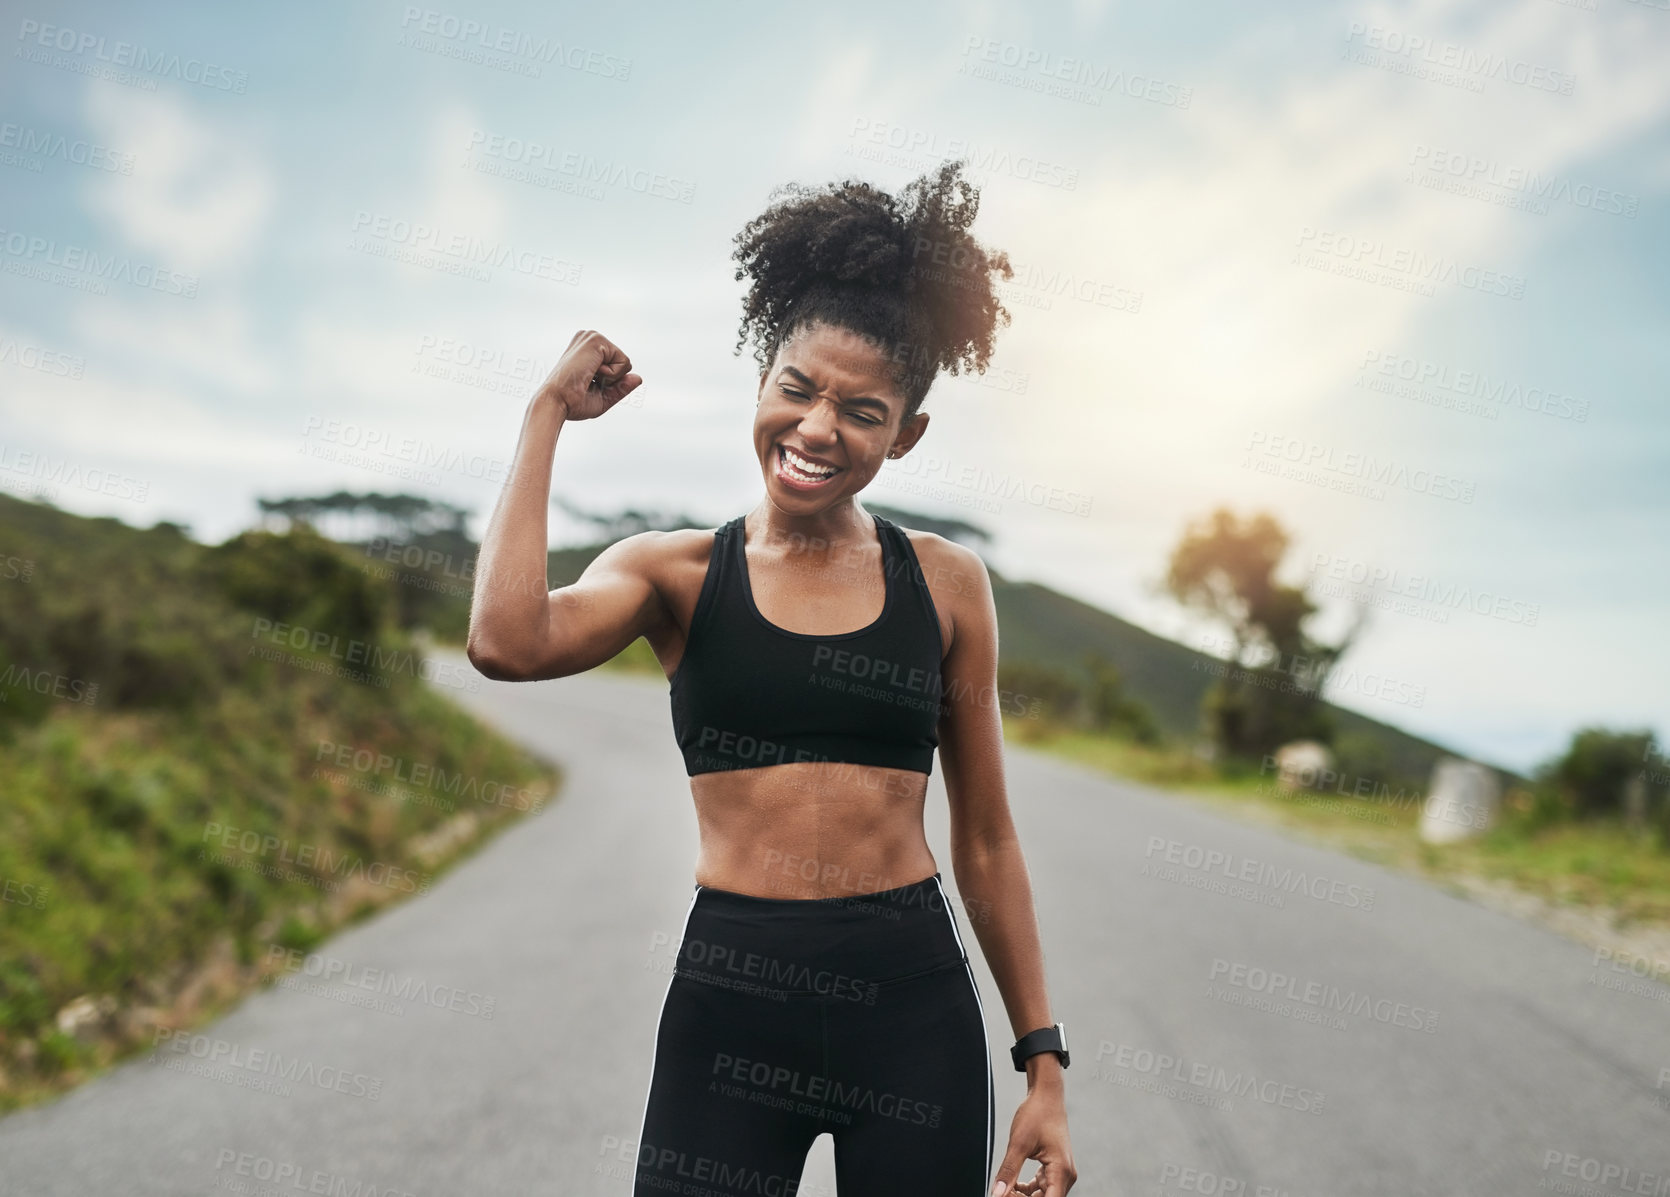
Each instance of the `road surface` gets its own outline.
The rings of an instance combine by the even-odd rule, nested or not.
[[[1670,1193],[1670,990],[1577,944],[1378,867],[1221,818],[1182,801],[1011,746],[1008,785],[1035,887],[1053,1004],[1070,1031],[1069,1107],[1081,1194],[1259,1194],[1330,1197],[1360,1194]],[[0,1120],[0,1194],[412,1193],[428,1197],[627,1195],[656,1022],[691,890],[697,831],[662,683],[594,673],[535,685],[486,682],[461,702],[569,771],[560,801],[499,837],[421,895],[329,940],[317,960],[354,980],[268,990],[156,1057],[137,1057],[59,1101]],[[976,959],[999,1086],[998,1157],[1025,1081],[1006,1062],[1012,1030],[983,960]],[[928,837],[953,892],[942,776],[936,767],[929,803]],[[801,1193],[834,1193],[829,1139],[814,1146]]]

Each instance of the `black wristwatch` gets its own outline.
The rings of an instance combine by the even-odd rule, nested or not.
[[[1025,1072],[1025,1061],[1028,1057],[1046,1051],[1054,1051],[1058,1056],[1064,1069],[1069,1066],[1069,1056],[1064,1023],[1057,1022],[1051,1026],[1032,1031],[1022,1036],[1010,1049],[1016,1071]]]

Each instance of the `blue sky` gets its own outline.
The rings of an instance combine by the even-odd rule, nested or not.
[[[490,512],[529,392],[578,327],[600,328],[628,350],[646,381],[630,405],[562,434],[552,489],[579,505],[648,504],[719,522],[754,505],[762,487],[749,442],[754,371],[733,349],[742,285],[731,278],[730,239],[779,183],[856,176],[892,188],[962,152],[983,192],[977,233],[1022,268],[1006,294],[1013,317],[986,380],[942,380],[929,397],[930,433],[865,496],[982,523],[995,532],[992,562],[1198,646],[1213,636],[1156,590],[1183,527],[1218,505],[1273,513],[1294,536],[1288,576],[1316,584],[1327,630],[1374,603],[1335,700],[1499,764],[1529,768],[1584,725],[1650,726],[1669,739],[1668,516],[1666,194],[1670,187],[1670,9],[1626,0],[1510,4],[1066,5],[727,6],[724,19],[684,6],[182,5],[142,16],[115,4],[8,6],[0,131],[0,486],[20,494],[46,482],[60,506],[144,525],[171,518],[216,541],[255,521],[257,496],[403,488]],[[553,512],[555,540],[580,531]]]

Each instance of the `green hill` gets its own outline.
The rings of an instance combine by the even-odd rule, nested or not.
[[[1221,663],[1217,658],[1156,635],[1107,612],[1041,585],[1004,579],[993,570],[994,597],[1001,630],[1000,647],[1004,662],[1019,661],[1082,675],[1084,653],[1095,652],[1109,659],[1120,672],[1126,693],[1147,706],[1162,729],[1177,739],[1191,739],[1199,730],[1201,701],[1215,677],[1208,669]],[[1463,755],[1359,713],[1324,702],[1338,737],[1366,740],[1376,748],[1389,775],[1410,779],[1422,787],[1440,755]]]

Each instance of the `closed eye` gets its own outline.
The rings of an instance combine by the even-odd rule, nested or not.
[[[882,425],[884,421],[857,411],[847,412],[865,425],[872,426]],[[800,399],[809,399],[808,395],[803,392],[780,383],[779,388],[783,394]]]

